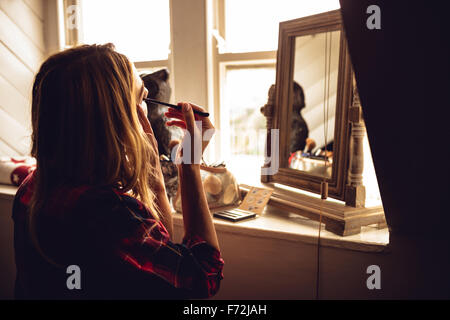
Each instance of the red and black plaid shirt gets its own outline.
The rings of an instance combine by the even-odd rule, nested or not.
[[[148,210],[139,200],[110,187],[99,187],[83,186],[75,188],[61,188],[54,192],[51,198],[36,215],[36,235],[42,252],[40,254],[31,240],[28,225],[28,205],[33,192],[33,172],[22,183],[15,197],[13,209],[17,274],[16,283],[16,298],[23,299],[171,299],[204,298],[214,295],[218,290],[222,277],[223,260],[219,252],[200,238],[184,238],[181,244],[172,243],[165,227],[154,219]],[[81,271],[81,289],[69,289],[66,283],[71,274],[66,271],[69,265],[78,265]]]

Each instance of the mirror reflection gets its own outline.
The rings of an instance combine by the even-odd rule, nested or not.
[[[331,32],[327,32],[295,37],[295,47],[292,91],[293,89],[292,107],[289,118],[291,132],[288,145],[288,167],[294,169],[304,171],[312,175],[331,178],[332,170],[336,101],[337,84],[339,65],[340,30]]]

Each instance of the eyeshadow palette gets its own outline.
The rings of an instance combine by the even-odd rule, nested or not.
[[[219,218],[232,221],[234,222],[246,219],[255,217],[257,213],[241,210],[237,208],[235,209],[222,211],[213,213],[213,216]]]

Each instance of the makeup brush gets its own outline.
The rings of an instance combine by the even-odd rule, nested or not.
[[[169,103],[163,102],[153,99],[149,98],[145,98],[144,100],[150,102],[166,106],[171,107],[177,110],[181,111],[182,107],[177,105],[174,105]],[[208,117],[210,113],[198,111],[194,109],[193,108],[194,113],[204,117]]]

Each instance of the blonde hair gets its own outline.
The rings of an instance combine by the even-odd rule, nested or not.
[[[82,185],[103,186],[110,186],[132,194],[147,206],[155,219],[159,221],[159,210],[155,204],[155,196],[150,187],[151,180],[156,179],[157,152],[142,129],[137,114],[136,83],[131,62],[123,55],[115,51],[114,44],[84,45],[66,50],[49,57],[42,65],[34,81],[32,95],[32,155],[37,159],[37,166],[34,176],[34,191],[30,204],[29,224],[33,242],[37,244],[35,225],[35,216],[43,207],[53,190],[62,186],[78,186]]]

